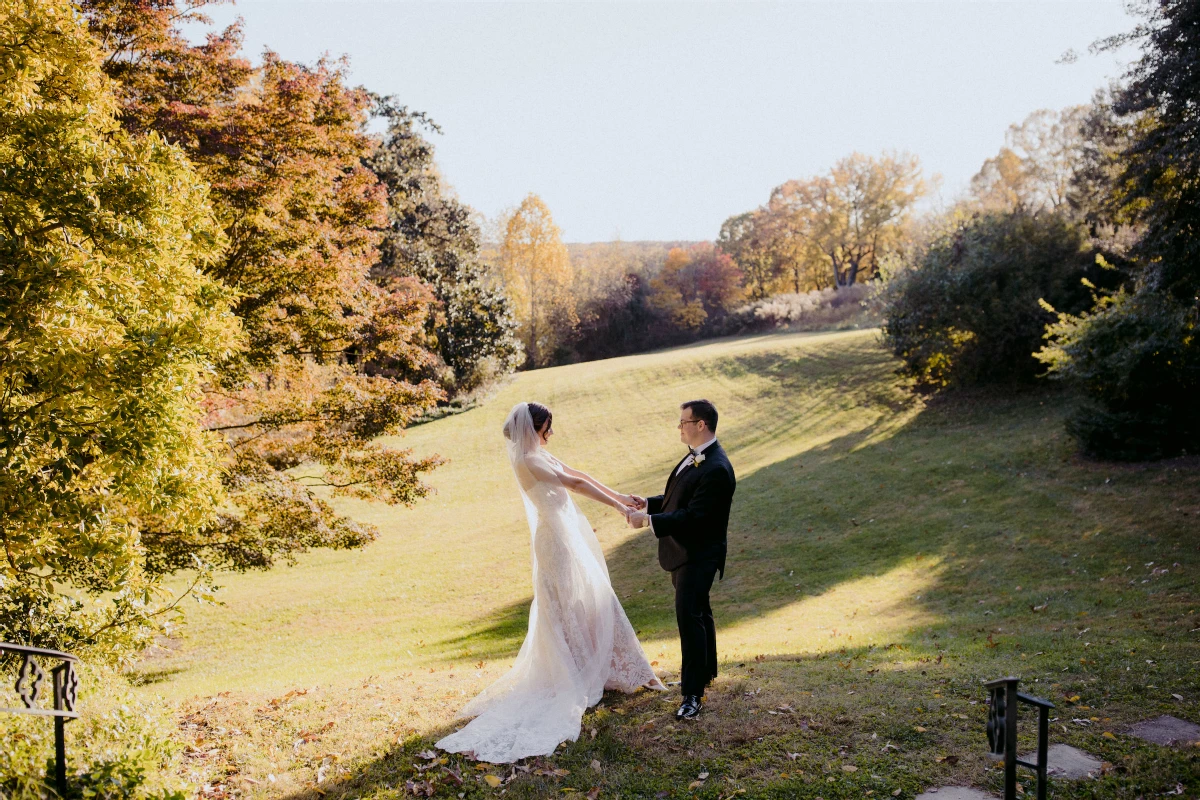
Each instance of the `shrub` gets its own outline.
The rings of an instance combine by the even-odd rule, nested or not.
[[[731,313],[725,323],[725,331],[731,333],[745,333],[785,328],[796,329],[811,329],[859,324],[873,324],[872,303],[877,287],[873,284],[860,283],[840,289],[829,288],[800,293],[780,294],[742,306]]]
[[[68,780],[68,799],[105,800],[183,800],[190,795],[173,775],[178,746],[172,738],[173,728],[166,706],[135,699],[124,679],[113,671],[82,665],[79,702],[80,718],[66,724]],[[0,713],[0,798],[7,800],[48,800],[55,799],[53,769],[54,745],[53,723],[49,718]],[[21,703],[10,690],[8,676],[12,669],[5,669],[0,706],[12,707]]]
[[[1081,386],[1089,400],[1074,412],[1068,420],[1068,430],[1087,455],[1120,460],[1144,460],[1200,451],[1200,415],[1195,412],[1200,390],[1200,345],[1195,334],[1200,325],[1200,311],[1195,304],[1173,302],[1168,295],[1148,292],[1121,292],[1101,299],[1093,311],[1077,316],[1062,313],[1056,323],[1048,328],[1049,343],[1038,355],[1056,376]]]
[[[1096,256],[1078,228],[1056,214],[1018,212],[977,215],[935,240],[915,257],[915,263],[892,280],[884,294],[885,336],[894,353],[903,360],[902,370],[927,388],[1033,381],[1041,369],[1033,354],[1054,314],[1039,304],[1044,301],[1067,313],[1077,313],[1091,305],[1091,295],[1083,280],[1112,282],[1112,277],[1096,263]]]

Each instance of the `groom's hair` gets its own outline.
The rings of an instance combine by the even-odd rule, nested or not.
[[[715,434],[717,429],[718,419],[718,413],[716,408],[710,401],[703,399],[684,402],[681,406],[681,409],[690,409],[694,418],[698,420],[703,420],[710,431]]]

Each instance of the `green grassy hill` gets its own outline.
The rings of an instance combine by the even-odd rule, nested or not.
[[[1054,786],[1055,797],[1134,797],[1200,785],[1200,751],[1164,750],[1125,738],[1122,726],[1151,714],[1168,713],[1200,721],[1200,610],[1194,578],[1200,522],[1200,471],[1193,460],[1127,468],[1079,461],[1061,429],[1067,398],[1055,392],[1003,394],[926,404],[906,393],[874,331],[752,337],[522,374],[480,407],[409,430],[402,445],[451,459],[431,479],[439,494],[411,510],[348,503],[345,508],[382,529],[380,540],[362,552],[311,554],[291,568],[227,578],[222,607],[194,609],[183,642],[140,666],[141,692],[178,702],[188,770],[213,798],[239,794],[302,797],[396,797],[429,789],[444,797],[539,797],[597,789],[601,797],[910,797],[931,784],[968,783],[996,788],[999,778],[986,761],[982,680],[1012,673],[1058,705],[1052,738],[1086,748],[1109,763],[1103,779]],[[454,724],[453,712],[510,664],[523,635],[530,596],[528,531],[498,430],[514,402],[537,399],[555,409],[555,454],[621,490],[653,494],[682,453],[675,427],[678,403],[703,395],[721,408],[720,436],[738,472],[727,576],[713,591],[723,669],[700,722],[682,727],[669,718],[675,695],[612,695],[585,719],[584,737],[528,770],[479,769],[455,756],[438,765],[417,755]],[[670,679],[679,662],[669,578],[656,565],[651,535],[626,529],[616,513],[582,500],[605,548],[613,581],[652,661]]]

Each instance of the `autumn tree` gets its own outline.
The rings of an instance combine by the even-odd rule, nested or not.
[[[156,134],[132,135],[118,126],[118,104],[92,40],[68,0],[2,0],[0,8],[0,258],[0,509],[0,639],[51,647],[98,648],[109,658],[127,658],[155,632],[155,621],[173,606],[148,562],[144,537],[149,530],[175,530],[194,537],[215,525],[226,497],[219,436],[202,430],[202,388],[241,346],[236,320],[228,309],[235,296],[213,276],[227,242],[210,204],[209,191],[181,150]]]
[[[765,210],[759,209],[729,217],[722,225],[715,245],[733,260],[742,272],[746,292],[751,300],[767,298],[780,286],[785,274],[789,274],[792,263],[775,245],[785,243],[773,234],[771,219]],[[800,282],[800,275],[796,275],[796,284]]]
[[[505,220],[499,260],[507,292],[521,326],[520,331],[529,364],[536,367],[550,363],[558,347],[565,342],[577,320],[574,298],[571,291],[573,273],[568,252],[561,239],[561,231],[553,221],[549,208],[537,195],[530,193]]]
[[[903,247],[913,207],[926,189],[917,157],[905,154],[886,154],[876,159],[856,153],[836,163],[827,175],[789,181],[775,188],[764,207],[726,220],[719,241],[720,248],[733,257],[746,276],[752,296],[761,297],[780,291],[802,292],[830,287],[839,288],[876,277],[885,258]]]
[[[428,492],[420,477],[440,461],[380,445],[376,437],[397,432],[443,396],[434,381],[411,382],[396,376],[419,374],[435,359],[427,323],[437,298],[415,278],[378,282],[370,277],[388,216],[386,189],[365,165],[378,144],[365,130],[372,100],[366,91],[346,86],[344,65],[324,59],[312,66],[289,62],[268,50],[257,68],[240,56],[241,32],[236,24],[194,46],[180,30],[184,22],[201,20],[202,0],[78,0],[104,56],[103,68],[118,85],[121,124],[133,134],[156,134],[181,147],[211,187],[210,198],[227,244],[205,271],[235,292],[234,310],[245,332],[245,347],[224,360],[206,388],[204,429],[223,436],[222,482],[230,498],[213,523],[199,531],[166,524],[142,533],[151,569],[167,572],[186,567],[198,556],[221,568],[263,568],[311,547],[355,547],[372,539],[375,529],[337,513],[315,490],[392,503],[410,503]]]
[[[980,171],[972,178],[970,189],[972,204],[984,210],[1011,211],[1019,208],[1029,212],[1050,211],[1066,213],[1069,209],[1068,200],[1087,145],[1084,128],[1092,109],[1084,104],[1057,111],[1044,109],[1032,113],[1021,123],[1012,125],[1006,133],[1004,145],[996,156],[985,161]]]
[[[367,163],[387,191],[387,225],[372,276],[383,285],[396,278],[416,278],[429,287],[438,303],[438,313],[428,316],[432,347],[452,373],[443,382],[456,391],[467,391],[492,377],[510,372],[525,359],[515,333],[517,324],[505,292],[488,279],[487,271],[480,258],[480,231],[468,208],[446,191],[434,159],[433,147],[421,131],[441,131],[424,114],[411,111],[390,97],[378,99],[376,114],[387,122],[387,132]]]
[[[802,268],[815,272],[823,269],[832,279],[833,286],[839,288],[876,277],[882,258],[901,245],[912,208],[925,191],[918,158],[905,154],[886,154],[877,159],[856,153],[836,163],[827,175],[805,180],[790,181],[774,189],[767,205],[769,215],[778,221],[777,237],[791,249],[797,276]]]
[[[698,331],[707,320],[720,318],[744,297],[741,272],[729,255],[710,244],[702,243],[686,249],[674,248],[669,252],[660,272],[651,282],[650,304],[670,320],[674,327],[691,332]]]

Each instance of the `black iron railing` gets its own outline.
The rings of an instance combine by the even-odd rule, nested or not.
[[[60,797],[65,797],[67,789],[66,776],[65,721],[77,718],[76,705],[79,680],[75,667],[79,660],[74,656],[63,652],[0,642],[0,656],[11,654],[22,657],[14,689],[23,704],[22,708],[0,708],[0,712],[45,716],[54,718],[55,734],[55,787]],[[46,707],[44,703],[47,674],[42,665],[42,661],[59,662],[49,670],[53,707]]]
[[[1047,788],[1048,744],[1048,711],[1055,707],[1050,702],[1018,691],[1019,678],[1007,677],[987,682],[983,685],[989,690],[989,708],[987,731],[990,758],[1004,761],[1004,800],[1016,800],[1017,792],[1016,769],[1018,765],[1035,770],[1037,777],[1037,800],[1045,800]],[[1022,760],[1018,756],[1017,734],[1018,708],[1022,702],[1038,708],[1038,732],[1036,762],[1032,763]]]

